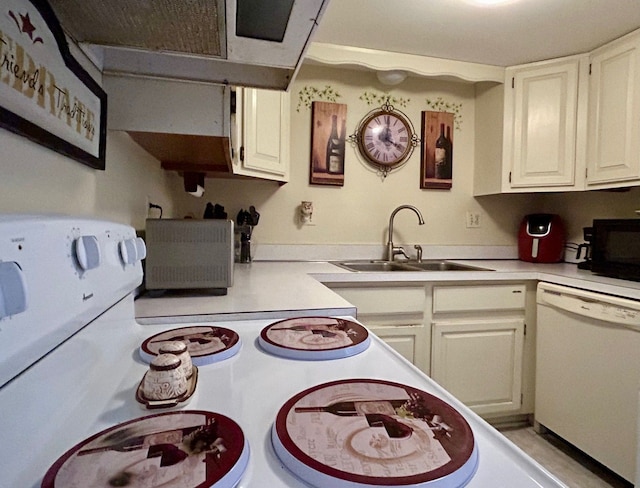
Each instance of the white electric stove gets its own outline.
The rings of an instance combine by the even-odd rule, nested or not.
[[[112,223],[59,217],[0,217],[0,462],[3,486],[35,488],[41,486],[161,486],[205,486],[184,474],[188,466],[201,470],[205,459],[166,450],[166,438],[160,452],[150,449],[147,429],[187,433],[193,417],[228,430],[224,441],[218,439],[211,469],[219,469],[235,448],[237,453],[228,477],[204,477],[214,487],[267,488],[318,486],[360,488],[377,486],[517,488],[565,486],[442,388],[350,318],[315,318],[312,325],[267,320],[141,325],[134,320],[134,291],[141,281],[144,245],[131,228]],[[196,333],[224,330],[225,337],[234,336],[220,360],[198,362],[194,396],[170,409],[149,409],[136,399],[136,392],[148,367],[149,355],[140,346],[151,338],[189,327]],[[341,340],[340,353],[305,356],[292,341],[310,347]],[[440,405],[428,417],[404,411],[418,400]],[[71,460],[82,459],[92,478],[75,475]],[[428,462],[437,468],[433,480],[413,472]],[[464,432],[461,449],[448,445]],[[442,471],[458,455],[458,462],[450,474]],[[117,474],[109,472],[111,462],[120,463]],[[318,401],[326,411],[313,411]],[[125,455],[131,463],[122,465]]]

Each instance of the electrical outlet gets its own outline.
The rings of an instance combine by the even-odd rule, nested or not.
[[[466,227],[469,228],[480,228],[481,226],[481,215],[479,212],[475,212],[467,211],[466,214]]]

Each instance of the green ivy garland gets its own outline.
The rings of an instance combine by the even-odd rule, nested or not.
[[[389,94],[383,94],[371,92],[364,92],[359,98],[367,103],[367,105],[374,105],[381,106],[386,104],[393,105],[397,105],[406,108],[408,103],[411,99],[397,98]]]
[[[298,104],[296,110],[299,113],[301,106],[305,106],[307,108],[311,108],[312,102],[315,100],[325,100],[331,102],[336,102],[337,98],[341,97],[341,95],[329,85],[326,85],[324,89],[321,90],[312,86],[304,86],[298,93]]]
[[[461,111],[462,103],[445,102],[442,98],[443,97],[439,97],[434,100],[426,99],[426,103],[428,107],[435,111],[445,112],[449,113],[453,113],[454,117],[454,121],[455,129],[461,130],[462,118]]]

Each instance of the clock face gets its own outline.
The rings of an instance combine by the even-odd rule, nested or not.
[[[359,146],[363,155],[373,163],[383,165],[394,165],[400,163],[410,154],[412,147],[412,133],[410,125],[405,119],[398,115],[380,109],[366,118],[361,125],[359,136]]]

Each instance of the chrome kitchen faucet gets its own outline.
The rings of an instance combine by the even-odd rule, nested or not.
[[[411,210],[417,214],[419,221],[419,225],[424,225],[425,222],[419,209],[412,205],[401,205],[394,210],[390,215],[388,231],[387,254],[387,261],[393,261],[395,256],[399,254],[403,255],[408,260],[410,259],[402,246],[394,246],[393,241],[393,224],[395,215],[401,210],[406,208]],[[422,251],[421,247],[415,246],[418,251],[419,260],[421,259]]]

